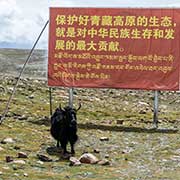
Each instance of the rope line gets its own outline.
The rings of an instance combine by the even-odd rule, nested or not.
[[[16,83],[13,88],[12,94],[10,96],[5,108],[4,112],[2,116],[0,116],[0,123],[1,125],[3,121],[4,121],[9,109],[10,104],[15,93],[19,82],[20,80],[20,78],[22,74],[23,73],[27,63],[28,63],[37,44],[40,38],[49,22],[49,21],[48,19],[44,26],[39,35],[32,48],[23,66],[17,79]]]

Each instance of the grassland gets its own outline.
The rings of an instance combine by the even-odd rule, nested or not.
[[[111,89],[75,89],[74,96],[74,106],[77,107],[79,102],[82,102],[82,107],[78,114],[78,134],[80,138],[75,148],[77,157],[86,152],[92,153],[100,159],[107,158],[111,164],[107,166],[83,164],[77,167],[69,167],[69,161],[61,158],[61,154],[55,151],[49,151],[55,148],[56,143],[50,135],[49,112],[49,90],[45,80],[41,80],[24,77],[20,82],[6,118],[0,126],[0,180],[66,180],[66,179],[77,180],[83,179],[90,180],[179,180],[180,174],[180,113],[179,109],[180,99],[178,92],[161,92],[159,98],[159,125],[158,129],[154,129],[152,124],[153,112],[153,103],[154,91],[148,91],[121,90]],[[3,113],[6,104],[16,80],[15,76],[7,75],[7,71],[3,74],[1,70],[0,87],[0,112]],[[68,89],[64,88],[57,88],[52,90],[53,98],[53,110],[61,103],[64,107],[68,102]],[[21,159],[25,162],[24,164],[11,162],[6,163],[6,156],[11,156],[15,160],[20,159],[16,156],[21,151],[27,154],[29,158]],[[41,162],[36,155],[40,153],[46,155],[52,159],[52,162]],[[2,143],[4,138],[13,138],[13,143]],[[109,137],[109,141],[100,141],[100,137]],[[99,149],[100,153],[94,153],[94,149]],[[43,62],[39,61],[39,65]]]

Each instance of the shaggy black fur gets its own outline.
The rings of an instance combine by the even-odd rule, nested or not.
[[[59,108],[58,107],[54,113],[51,118],[51,127],[50,132],[51,130],[51,134],[57,141],[57,147],[59,147],[59,141],[60,143],[64,154],[68,153],[67,150],[67,145],[69,141],[71,148],[71,153],[73,154],[75,153],[74,146],[78,138],[77,133],[77,119],[76,114],[79,109],[80,109],[81,105],[80,106],[77,110],[68,106],[67,106],[63,109]]]

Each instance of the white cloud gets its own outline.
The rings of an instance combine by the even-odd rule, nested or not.
[[[0,24],[1,28],[0,39],[2,41],[8,41],[12,38],[8,37],[8,35],[11,28],[12,28],[13,22],[14,17],[19,16],[20,12],[20,8],[19,10],[16,4],[16,1],[14,0],[1,0],[0,3],[0,21],[1,19]]]
[[[126,1],[118,0],[50,0],[51,7],[52,6],[58,6],[63,7],[61,6],[70,7],[107,7],[180,7],[180,1],[178,0],[135,0],[124,0]]]
[[[2,42],[14,44],[27,44],[29,48],[32,47],[33,43],[34,43],[47,20],[49,16],[48,6],[71,7],[180,7],[180,0],[153,0],[149,1],[141,0],[128,0],[124,1],[120,0],[39,0],[41,1],[35,0],[0,0],[0,46]],[[46,31],[41,38],[39,44],[38,42],[39,47],[47,48],[48,40],[48,28],[46,28]]]
[[[29,44],[29,47],[31,47],[38,36],[41,30],[48,18],[48,11],[47,7],[41,8],[39,7],[35,9],[24,6],[24,10],[20,5],[17,0],[0,0],[0,27],[1,31],[0,36],[0,42],[19,44],[25,45],[23,44]],[[47,47],[47,30],[46,29],[46,34],[42,37],[39,46],[43,47],[43,44],[46,44],[45,47]],[[26,8],[28,11],[25,10]]]
[[[1,0],[0,3],[0,17],[4,16],[8,16],[13,13],[14,13],[15,10],[17,12],[20,11],[17,7],[16,1],[14,0]]]

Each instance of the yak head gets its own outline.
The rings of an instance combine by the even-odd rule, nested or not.
[[[67,122],[70,126],[71,127],[76,126],[77,122],[77,118],[76,115],[78,111],[81,107],[81,104],[78,105],[80,106],[76,109],[69,106],[66,106],[64,109],[65,113],[65,117]]]
[[[64,118],[65,114],[65,112],[61,107],[60,105],[58,108],[57,107],[54,113],[51,118],[51,124],[58,123],[58,122],[62,122]]]

